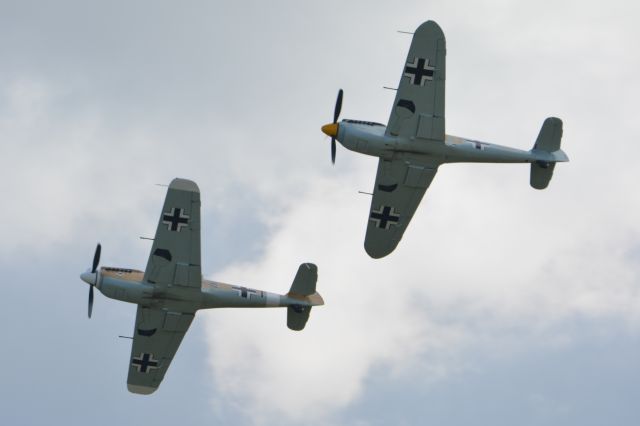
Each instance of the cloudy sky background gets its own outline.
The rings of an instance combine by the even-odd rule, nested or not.
[[[0,422],[4,424],[176,424],[358,424],[635,425],[640,415],[640,223],[640,199],[636,194],[640,133],[637,117],[640,7],[625,1],[483,2],[410,1],[386,2],[172,2],[0,1],[0,189],[6,203],[0,214],[0,267],[3,277],[0,318],[5,326],[0,354]],[[396,86],[411,38],[395,31],[411,31],[428,18],[438,21],[447,35],[447,133],[528,149],[547,115],[560,116],[565,122],[563,145],[572,162],[559,165],[547,191],[530,189],[527,165],[443,165],[398,249],[382,261],[370,259],[362,249],[370,198],[356,192],[372,190],[376,160],[338,148],[336,167],[331,167],[329,142],[318,128],[330,120],[338,87],[345,90],[342,117],[386,122],[394,94],[381,86]],[[285,293],[300,262],[311,261],[320,266],[318,288],[328,304],[314,311],[304,333],[288,331],[283,310],[219,310],[199,313],[159,391],[148,398],[127,393],[125,382],[131,342],[116,337],[131,334],[136,307],[97,296],[92,321],[86,320],[87,287],[77,276],[90,265],[96,241],[103,243],[102,265],[144,268],[151,244],[137,237],[153,235],[165,189],[156,185],[177,176],[196,180],[202,192],[203,270],[205,277]]]

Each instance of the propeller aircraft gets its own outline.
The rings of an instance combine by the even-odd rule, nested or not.
[[[91,269],[80,276],[89,286],[88,317],[92,316],[94,287],[108,298],[138,304],[127,381],[128,390],[133,393],[152,394],[160,385],[197,310],[230,307],[242,308],[287,307],[287,326],[293,330],[301,330],[305,327],[312,307],[325,304],[322,298],[316,291],[317,266],[309,262],[300,265],[289,292],[283,295],[203,279],[201,271],[200,238],[200,194],[197,185],[192,180],[174,179],[169,186],[145,271],[112,267],[98,267],[101,253],[101,245],[97,244]]]
[[[373,258],[381,258],[389,254],[396,248],[431,182],[441,164],[459,162],[494,163],[530,163],[530,185],[536,189],[545,189],[550,182],[556,163],[569,161],[568,157],[560,148],[562,133],[562,122],[559,118],[549,117],[544,122],[533,148],[527,151],[445,134],[445,64],[446,46],[445,37],[440,27],[434,21],[426,21],[415,31],[402,73],[391,113],[387,125],[368,121],[344,119],[338,122],[343,100],[343,89],[339,90],[334,111],[333,122],[322,127],[322,131],[331,138],[331,159],[335,164],[336,140],[349,150],[379,158],[378,166],[364,245],[367,253]]]

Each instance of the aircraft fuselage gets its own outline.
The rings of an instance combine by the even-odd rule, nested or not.
[[[339,125],[336,139],[347,149],[364,154],[388,159],[392,159],[395,153],[407,153],[429,157],[439,163],[467,162],[490,163],[521,163],[567,161],[560,152],[553,153],[537,150],[527,151],[473,140],[450,135],[446,135],[444,141],[432,140],[417,138],[408,138],[386,134],[386,126],[376,123],[352,120],[342,120]]]
[[[202,280],[201,288],[177,286],[160,287],[144,282],[144,272],[130,269],[103,267],[96,273],[88,272],[82,275],[82,279],[89,284],[95,283],[96,288],[107,297],[152,308],[164,308],[172,310],[188,312],[203,309],[235,307],[240,308],[303,306],[313,306],[313,296],[299,297],[291,294],[283,295],[214,281]]]

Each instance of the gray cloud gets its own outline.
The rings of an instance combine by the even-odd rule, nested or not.
[[[172,405],[181,402],[193,420],[268,424],[314,418],[319,422],[376,424],[381,398],[392,388],[398,398],[421,394],[432,407],[441,388],[450,399],[471,404],[477,397],[463,392],[461,382],[486,393],[486,404],[522,390],[528,402],[510,411],[543,412],[545,424],[563,423],[566,404],[549,404],[555,393],[541,385],[523,391],[526,381],[577,360],[590,364],[586,377],[596,380],[595,371],[609,372],[608,388],[630,389],[638,374],[626,355],[617,371],[606,368],[615,360],[584,355],[584,341],[595,340],[595,353],[637,338],[639,301],[636,293],[639,203],[633,192],[639,128],[635,120],[638,58],[635,52],[637,6],[624,3],[562,2],[551,8],[535,2],[513,5],[501,2],[465,4],[402,2],[382,6],[364,2],[338,3],[246,2],[229,6],[199,1],[177,7],[170,2],[93,4],[70,2],[5,4],[0,15],[0,151],[1,189],[7,204],[0,215],[1,253],[7,293],[0,318],[13,325],[28,307],[29,318],[7,337],[8,346],[18,349],[0,354],[3,365],[40,365],[43,344],[50,358],[34,375],[4,370],[1,389],[17,388],[2,411],[8,420],[42,422],[37,412],[24,413],[34,397],[45,402],[42,415],[71,424],[83,422],[93,400],[104,402],[98,424],[150,416],[161,424],[183,417]],[[339,149],[336,168],[329,165],[329,145],[318,127],[329,120],[338,87],[345,88],[344,117],[386,121],[393,94],[380,88],[395,85],[410,39],[394,30],[410,30],[429,17],[438,20],[448,37],[447,128],[450,133],[528,149],[545,117],[553,114],[565,119],[564,145],[573,162],[558,167],[550,189],[540,193],[529,189],[527,166],[443,165],[401,246],[390,258],[374,263],[361,249],[369,198],[355,194],[372,186],[376,162]],[[286,330],[283,311],[220,311],[200,314],[160,392],[151,399],[134,399],[123,389],[128,346],[112,337],[131,328],[133,308],[98,298],[93,322],[84,323],[86,289],[76,276],[88,264],[96,239],[104,242],[104,264],[144,267],[149,246],[136,238],[153,232],[164,190],[153,186],[179,176],[195,179],[203,190],[204,271],[212,278],[285,292],[299,261],[316,261],[321,269],[319,287],[328,305],[314,310],[308,329],[295,335]],[[610,401],[610,394],[584,386],[575,378],[566,380],[580,408],[592,396]],[[635,408],[625,401],[586,413],[626,413],[618,424],[630,424]],[[388,415],[413,423],[423,415],[398,402],[388,407]],[[507,376],[491,373],[501,361],[513,367]],[[541,362],[528,367],[530,353],[540,354]],[[502,377],[503,387],[490,387],[489,380]],[[559,344],[565,357],[553,358]],[[632,342],[622,354],[634,353]],[[201,375],[209,363],[212,375]]]

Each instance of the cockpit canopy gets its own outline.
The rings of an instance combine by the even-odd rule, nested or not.
[[[344,119],[341,121],[349,123],[366,125],[371,126],[380,126],[385,127],[385,125],[380,123],[375,122],[356,120],[348,119]]]

